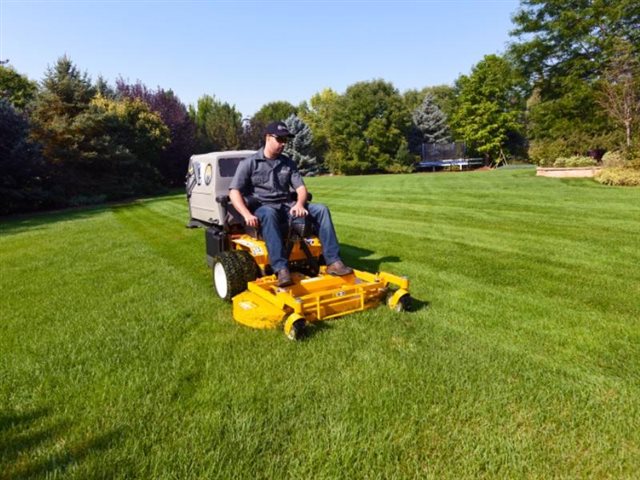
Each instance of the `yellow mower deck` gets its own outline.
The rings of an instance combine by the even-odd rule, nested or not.
[[[253,328],[277,328],[284,324],[285,333],[291,337],[295,337],[294,324],[299,321],[310,322],[330,319],[375,307],[385,300],[390,290],[389,286],[394,286],[395,290],[388,300],[389,307],[396,309],[402,308],[401,298],[408,296],[409,281],[405,278],[383,272],[376,274],[355,270],[353,274],[340,277],[326,274],[326,267],[321,267],[318,276],[308,277],[299,273],[292,273],[294,284],[283,288],[278,287],[275,275],[260,278],[247,284],[247,290],[233,297],[233,316],[236,321]]]

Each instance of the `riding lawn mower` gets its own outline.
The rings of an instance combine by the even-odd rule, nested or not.
[[[253,328],[277,328],[283,325],[286,336],[293,340],[301,338],[308,323],[326,320],[375,307],[384,301],[393,310],[402,311],[411,307],[408,278],[384,272],[370,273],[354,269],[353,273],[345,276],[335,276],[327,274],[322,255],[322,245],[305,218],[295,219],[282,226],[283,236],[292,274],[293,286],[278,287],[276,277],[269,263],[268,251],[258,229],[247,227],[230,202],[228,194],[229,186],[239,163],[254,151],[226,151],[192,156],[189,163],[186,186],[190,218],[187,226],[193,228],[204,227],[207,262],[213,273],[213,287],[220,298],[233,303],[233,318],[240,323]]]

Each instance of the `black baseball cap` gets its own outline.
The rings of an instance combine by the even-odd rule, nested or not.
[[[287,126],[284,122],[280,121],[276,121],[268,124],[265,129],[265,135],[273,135],[281,137],[287,137],[292,138],[296,136],[289,131]]]

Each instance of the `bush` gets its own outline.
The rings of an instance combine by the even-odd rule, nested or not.
[[[590,157],[575,155],[577,156],[565,157],[560,157],[555,160],[553,164],[554,167],[587,167],[596,165],[596,160]]]
[[[609,151],[604,154],[602,158],[602,162],[603,166],[607,168],[611,168],[624,167],[627,163],[624,155],[622,152],[615,150],[617,151]]]
[[[533,163],[539,166],[550,166],[554,164],[554,160],[560,157],[566,156],[571,154],[572,150],[565,140],[560,139],[552,141],[532,141],[529,147],[529,157]]]
[[[640,186],[640,168],[618,167],[614,167],[612,168],[605,168],[596,174],[595,179],[600,183],[613,186]]]

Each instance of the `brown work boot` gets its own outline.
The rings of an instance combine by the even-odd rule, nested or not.
[[[347,266],[340,260],[339,260],[329,265],[326,269],[326,273],[336,276],[342,276],[347,275],[353,273],[353,269]]]
[[[290,272],[288,268],[283,268],[277,272],[277,286],[280,287],[284,287],[292,285],[293,283]]]

